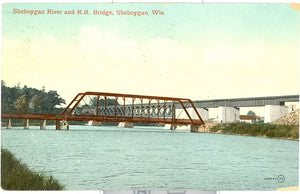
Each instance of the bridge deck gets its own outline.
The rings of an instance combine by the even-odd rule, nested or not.
[[[201,125],[204,124],[200,121],[196,119],[192,119],[192,121],[189,119],[174,119],[174,120],[170,118],[153,118],[137,117],[111,116],[104,116],[82,115],[68,115],[46,114],[7,114],[3,113],[1,116],[2,119],[20,119],[41,120],[48,120],[69,121],[90,121],[90,120],[102,122],[124,122],[141,123],[145,123],[166,124],[187,125]]]

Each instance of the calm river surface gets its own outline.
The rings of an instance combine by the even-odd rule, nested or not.
[[[31,127],[28,131],[21,128],[6,129],[2,128],[1,146],[9,150],[19,159],[32,169],[36,171],[41,171],[53,176],[64,185],[66,190],[136,190],[140,189],[155,190],[189,189],[196,190],[274,190],[279,187],[298,186],[298,141],[216,134],[200,133],[191,133],[184,131],[171,131],[156,127],[140,127],[130,128],[83,126],[70,126],[70,131],[56,131],[53,126],[47,126],[47,130],[40,130],[36,127]]]

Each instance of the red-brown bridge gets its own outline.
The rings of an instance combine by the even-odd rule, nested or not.
[[[28,120],[32,119],[37,120],[56,120],[56,129],[60,129],[60,121],[90,121],[90,120],[102,122],[118,122],[141,123],[172,124],[170,126],[183,125],[189,125],[197,127],[205,124],[193,103],[190,99],[169,97],[151,96],[113,93],[93,92],[87,92],[83,93],[79,93],[63,111],[59,114],[48,114],[30,113],[26,114],[6,113],[1,114],[1,119],[8,119],[9,123],[11,119],[23,119]],[[176,109],[183,110],[180,114],[176,113]]]

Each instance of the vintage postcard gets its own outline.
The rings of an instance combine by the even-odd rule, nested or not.
[[[224,190],[253,190],[272,191],[280,189],[297,190],[299,180],[299,25],[300,19],[299,4],[259,4],[135,3],[4,3],[2,7],[1,104],[1,187],[5,190],[101,190],[112,191],[125,190],[140,194],[149,194],[153,191],[165,191],[171,194],[185,193],[189,190],[209,191]]]

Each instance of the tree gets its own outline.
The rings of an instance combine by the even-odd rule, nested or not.
[[[41,113],[43,110],[43,102],[44,96],[42,92],[40,91],[36,93],[32,98],[30,102],[30,107],[33,111],[33,112],[37,113]]]
[[[94,97],[90,99],[89,105],[94,107],[97,106],[97,97]],[[83,106],[84,106],[84,105],[83,104]]]
[[[39,113],[44,113],[55,114],[61,111],[61,109],[56,107],[66,103],[64,99],[60,97],[57,91],[51,90],[46,93],[44,85],[41,90],[34,88],[28,87],[26,84],[22,89],[19,82],[17,86],[11,87],[6,86],[6,84],[3,79],[1,82],[1,111],[4,113],[12,113],[25,111]],[[28,109],[25,106],[25,101],[27,101]],[[18,99],[18,104],[17,102]]]
[[[26,95],[23,95],[21,96],[17,99],[15,103],[15,107],[18,113],[28,113],[29,109],[29,103],[28,99]]]
[[[251,110],[249,110],[247,114],[249,116],[256,116],[255,112]]]
[[[55,111],[56,106],[62,106],[60,105],[65,104],[65,100],[61,98],[57,92],[58,91],[51,90],[47,93],[45,93],[44,104],[44,111],[48,113],[53,113],[54,109]]]
[[[60,106],[63,104],[65,104],[65,100],[61,98],[57,92],[58,91],[51,90],[48,92],[47,93],[43,91],[39,90],[32,98],[30,102],[30,108],[31,108],[33,112],[38,113],[48,113],[48,114],[52,113],[56,113],[56,106]]]
[[[20,95],[19,91],[15,88],[17,87],[11,88],[6,86],[6,84],[2,79],[1,86],[1,111],[7,113],[12,113],[16,111],[15,107],[15,103],[17,99]]]
[[[106,101],[107,105],[106,103],[107,106],[114,105],[119,105],[119,103],[113,98],[107,98]],[[90,101],[89,104],[90,106],[95,107],[97,106],[97,97],[93,97]],[[101,106],[105,106],[105,99],[101,98],[100,100],[99,98],[99,102],[98,105]]]
[[[23,89],[22,90],[22,94],[23,94],[27,95],[28,99],[32,99],[35,94],[38,93],[39,90],[34,88],[27,87],[27,85],[24,85]]]

